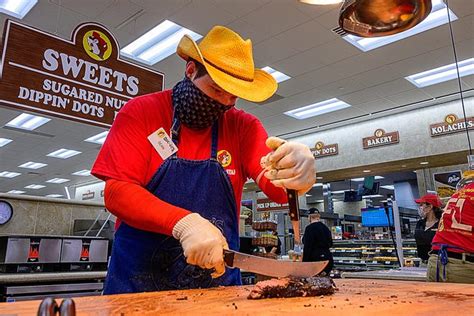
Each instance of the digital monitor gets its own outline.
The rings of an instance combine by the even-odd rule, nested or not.
[[[373,176],[369,176],[364,178],[363,187],[368,190],[372,190],[373,189],[375,177]]]
[[[369,189],[364,185],[363,184],[359,184],[358,189],[358,194],[363,196],[364,195],[375,195],[379,194],[380,182],[375,182],[371,185],[373,186]]]
[[[355,191],[344,191],[344,202],[351,202],[360,201],[362,200],[362,196],[357,193],[359,192]]]
[[[383,227],[394,226],[393,210],[389,206],[390,226],[389,223],[389,219],[385,210],[382,206],[378,208],[365,208],[361,209],[362,222],[362,226],[369,227]]]

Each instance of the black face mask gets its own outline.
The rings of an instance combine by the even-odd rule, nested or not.
[[[194,84],[190,79],[186,78],[174,85],[172,96],[175,114],[179,119],[181,123],[192,129],[203,129],[211,126],[221,115],[232,107],[227,105],[222,104],[216,101],[205,94],[198,88]]]

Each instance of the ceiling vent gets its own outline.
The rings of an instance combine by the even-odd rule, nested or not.
[[[338,27],[333,28],[331,31],[336,34],[340,36],[341,37],[343,37],[348,34],[348,33],[344,31],[341,27],[338,26]]]
[[[37,176],[41,176],[45,174],[42,173],[34,172],[29,171],[31,172],[27,172],[27,175]]]
[[[12,131],[18,132],[21,133],[33,135],[45,137],[53,138],[56,136],[51,134],[34,131],[31,131],[17,128],[8,126],[3,126],[2,128]]]

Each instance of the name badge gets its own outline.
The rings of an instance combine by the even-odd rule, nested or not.
[[[159,154],[164,161],[166,159],[178,151],[177,147],[174,143],[171,138],[163,128],[159,128],[159,129],[148,136],[148,139],[152,145]]]

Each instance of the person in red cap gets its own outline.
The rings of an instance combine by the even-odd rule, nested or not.
[[[441,217],[442,213],[441,207],[442,203],[438,196],[434,194],[428,194],[414,201],[419,205],[419,213],[420,219],[417,223],[415,231],[415,239],[417,247],[418,256],[426,263],[429,258],[429,252],[431,249],[431,244],[438,228],[439,221]]]
[[[432,251],[428,263],[428,281],[462,283],[474,283],[474,170],[470,170],[463,173],[463,178],[456,186],[457,191],[448,201],[441,218],[438,229],[432,243]]]

